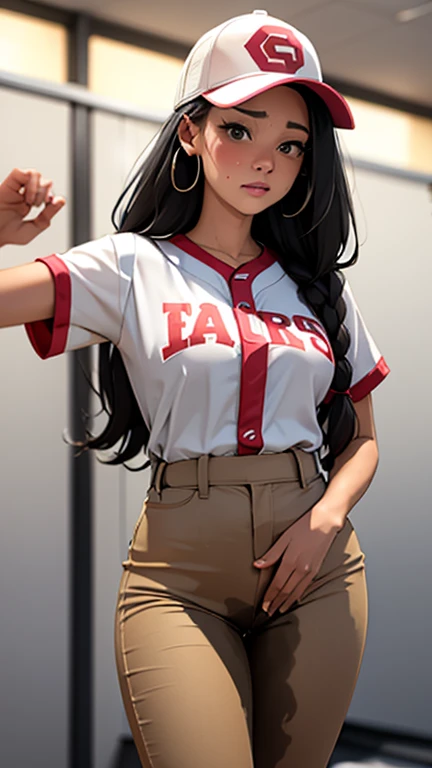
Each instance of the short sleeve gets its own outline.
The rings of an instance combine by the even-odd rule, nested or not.
[[[345,279],[342,295],[345,301],[347,310],[344,323],[350,334],[350,344],[346,356],[353,369],[349,393],[354,403],[365,397],[381,383],[389,373],[390,369],[374,341],[366,326],[355,299],[349,282]],[[333,391],[330,389],[324,401],[326,404],[331,399]]]
[[[124,233],[104,237],[75,247],[62,254],[54,254],[37,260],[47,264],[55,281],[55,311],[53,319],[28,323],[25,326],[31,344],[39,356],[44,359],[69,351],[106,341],[118,344],[121,334],[124,312],[132,279],[135,244],[133,233]]]

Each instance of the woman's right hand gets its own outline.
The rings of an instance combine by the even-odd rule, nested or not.
[[[42,178],[41,174],[35,170],[22,170],[15,167],[0,185],[0,247],[7,244],[22,245],[27,244],[43,231],[49,227],[52,219],[61,209],[67,201],[62,197],[54,197],[51,192],[53,181]],[[25,221],[24,220],[33,207],[38,207],[45,203],[44,209],[33,219]]]

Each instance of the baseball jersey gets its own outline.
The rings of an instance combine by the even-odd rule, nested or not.
[[[151,434],[147,449],[168,462],[193,458],[205,453],[220,456],[281,452],[294,445],[310,453],[322,446],[322,432],[317,420],[317,406],[332,397],[330,387],[335,368],[333,352],[323,325],[298,293],[298,285],[284,272],[276,254],[265,247],[258,257],[234,269],[180,234],[168,239],[153,239],[133,233],[116,233],[39,260],[48,265],[56,284],[54,318],[25,325],[34,350],[43,358],[108,340],[119,348],[139,407]],[[348,307],[345,322],[351,337],[347,356],[354,370],[349,394],[354,402],[363,398],[387,376],[389,369],[365,325],[347,280],[342,293]]]

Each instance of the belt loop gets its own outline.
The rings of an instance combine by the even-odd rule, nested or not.
[[[297,466],[300,484],[302,489],[307,488],[307,485],[304,474],[301,459],[299,453],[299,449],[295,448],[296,447],[292,447],[288,450],[290,450],[294,456]]]
[[[313,456],[314,458],[317,471],[321,476],[324,476],[324,471],[321,462],[319,453],[318,449],[313,452]]]
[[[209,458],[208,454],[204,454],[199,457],[197,461],[197,474],[198,494],[199,498],[209,499],[209,483],[208,466]]]
[[[153,483],[155,489],[158,495],[160,501],[161,495],[163,475],[167,464],[168,463],[161,459],[158,463],[154,474]]]
[[[161,458],[155,454],[150,451],[149,450],[148,455],[151,463],[150,478],[149,488],[153,488],[154,484],[154,480],[158,465],[161,460]]]
[[[156,457],[154,460],[152,460],[150,477],[149,488],[153,488],[154,486],[154,481],[159,461]]]

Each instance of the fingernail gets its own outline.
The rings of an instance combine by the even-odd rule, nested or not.
[[[265,564],[265,560],[261,559],[258,560],[254,562],[256,563],[254,564],[259,565],[263,565]]]
[[[266,612],[268,612],[269,604],[269,602],[265,602],[264,604],[263,602],[262,609]]]

